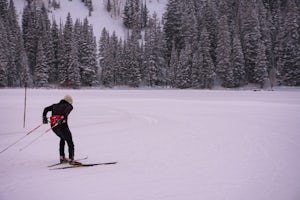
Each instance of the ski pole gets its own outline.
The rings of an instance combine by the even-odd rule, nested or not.
[[[49,132],[51,130],[59,124],[57,123],[55,124],[45,131],[45,133]]]
[[[39,128],[43,125],[43,123],[39,125],[34,128],[28,132],[23,136],[13,143],[11,144],[0,152],[1,153],[2,153],[19,142],[19,141],[23,140],[26,136],[30,134]]]
[[[39,136],[23,147],[18,150],[21,151],[23,150],[32,144],[40,138],[45,134],[48,133],[46,131]]]
[[[18,150],[21,151],[25,149],[29,146],[35,142],[40,138],[51,130],[59,124],[57,123],[55,124],[45,131],[39,136],[23,147]]]

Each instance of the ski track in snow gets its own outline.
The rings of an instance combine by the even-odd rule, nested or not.
[[[59,139],[51,132],[46,134],[26,149],[19,151],[19,149],[43,133],[49,126],[45,125],[0,155],[3,163],[0,168],[0,200],[43,199],[48,200],[66,198],[76,199],[135,200],[193,200],[197,199],[214,200],[295,200],[300,198],[300,160],[299,156],[300,146],[299,120],[300,116],[300,93],[298,89],[286,91],[264,91],[258,92],[246,91],[166,90],[58,90],[32,89],[28,91],[26,118],[26,128],[22,129],[24,91],[20,89],[1,89],[0,94],[1,120],[0,135],[0,150],[22,137],[25,133],[40,123],[43,108],[58,101],[66,94],[73,95],[74,107],[69,119],[69,125],[73,135],[76,157],[90,157],[83,163],[106,162],[118,161],[116,165],[54,171],[48,170],[47,165],[57,162]]]

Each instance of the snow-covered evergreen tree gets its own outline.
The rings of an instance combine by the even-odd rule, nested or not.
[[[200,75],[202,60],[201,56],[202,56],[198,45],[197,48],[197,49],[193,55],[192,65],[191,76],[191,87],[194,88],[201,88],[201,79]]]
[[[192,0],[186,0],[186,4],[183,9],[185,10],[183,12],[186,14],[182,16],[182,21],[184,21],[184,23],[182,25],[182,33],[184,37],[184,41],[185,45],[190,44],[193,52],[196,50],[196,47],[195,47],[197,43],[194,42],[198,40],[199,33],[198,32],[199,29],[198,24],[197,17],[195,12],[194,3]]]
[[[164,59],[163,50],[164,52],[163,34],[156,14],[155,12],[151,18],[150,18],[149,22],[149,26],[147,30],[146,29],[145,40],[145,44],[144,69],[143,74],[146,84],[146,85],[151,86],[164,85],[166,81],[165,79],[166,73],[166,68],[165,70],[166,63]]]
[[[115,30],[110,37],[109,49],[110,53],[109,52],[110,64],[112,69],[113,75],[113,85],[121,85],[122,83],[122,76],[120,72],[120,60],[121,58],[119,42]]]
[[[199,74],[200,84],[201,88],[212,88],[214,85],[214,80],[215,76],[213,59],[212,59],[210,51],[211,48],[209,40],[209,34],[206,28],[204,27],[202,31],[201,31],[199,47],[199,54],[200,52],[199,61],[200,67]]]
[[[44,54],[46,59],[46,65],[48,73],[53,69],[55,68],[55,59],[53,42],[51,34],[51,25],[50,21],[48,17],[48,12],[44,4],[42,4],[41,8],[37,14],[37,18],[38,22],[37,23],[39,28],[38,32],[39,32],[38,36],[42,43],[43,51]]]
[[[166,59],[169,61],[170,59],[172,48],[173,43],[175,44],[175,48],[179,51],[183,48],[184,44],[184,38],[182,34],[182,17],[184,14],[180,11],[182,11],[181,7],[183,3],[182,1],[178,0],[169,0],[167,6],[166,11],[164,15],[164,26],[163,28],[165,33],[167,48],[168,50]]]
[[[123,14],[124,15],[123,20],[123,22],[126,27],[131,29],[135,27],[141,27],[135,23],[140,23],[141,16],[140,9],[140,1],[138,0],[126,0],[125,2]]]
[[[8,62],[7,69],[7,76],[8,86],[19,86],[18,82],[20,81],[20,77],[18,72],[17,65],[16,60],[18,59],[17,55],[18,51],[18,46],[21,44],[22,40],[20,42],[21,33],[20,29],[18,25],[16,13],[13,1],[10,1],[8,8],[8,16],[6,16],[6,20],[7,24],[6,26],[7,30],[8,44],[9,45],[7,49],[5,49],[7,52],[8,57],[6,58]]]
[[[142,1],[141,6],[141,28],[144,28],[148,26],[149,11],[147,7],[147,3],[145,0],[144,4]]]
[[[38,43],[37,55],[36,62],[35,70],[34,74],[35,74],[34,78],[34,82],[35,86],[40,87],[44,87],[48,85],[48,69],[47,64],[46,57],[44,53],[43,42],[41,39]]]
[[[268,76],[267,72],[268,68],[268,63],[266,53],[266,48],[262,41],[259,45],[257,55],[256,64],[254,70],[254,75],[253,79],[254,79],[256,83],[260,84],[261,87],[263,87],[264,81]]]
[[[66,80],[66,76],[65,59],[65,52],[64,39],[63,30],[64,28],[62,23],[60,23],[58,35],[57,51],[57,75],[58,73],[57,79],[57,83],[61,84],[65,82],[63,81]]]
[[[49,68],[49,82],[56,83],[58,78],[58,67],[60,62],[59,57],[60,42],[59,29],[55,19],[53,19],[51,29],[51,34],[53,49],[53,66]]]
[[[140,60],[141,54],[141,50],[139,45],[138,36],[134,34],[133,34],[128,38],[127,43],[127,49],[129,52],[129,57],[130,57],[127,74],[126,73],[128,80],[127,81],[128,86],[133,87],[138,87],[141,82],[141,65]],[[132,33],[135,33],[134,29]]]
[[[278,50],[279,55],[278,66],[280,74],[280,82],[285,85],[289,85],[293,86],[300,85],[300,48],[299,39],[300,41],[299,34],[299,25],[297,19],[299,18],[299,14],[297,6],[293,0],[287,0],[286,12],[282,25],[280,29],[280,33],[278,36],[279,43]]]
[[[236,31],[233,31],[232,38],[231,52],[230,61],[231,67],[233,71],[234,81],[234,83],[233,87],[238,87],[243,85],[244,83],[245,85],[246,80],[245,73],[246,75],[245,68],[245,63],[244,56],[242,50],[241,40],[240,39],[239,34],[236,33]]]
[[[67,81],[67,85],[73,88],[78,88],[81,86],[80,77],[80,64],[78,58],[78,48],[77,44],[74,43],[71,50],[70,59],[71,63],[67,66],[67,72],[68,76]]]
[[[24,85],[25,74],[27,66],[27,58],[24,52],[24,45],[23,41],[20,27],[18,23],[18,18],[16,12],[15,6],[14,5],[14,1],[10,0],[9,3],[5,0],[0,1],[0,13],[1,11],[0,20],[1,26],[0,30],[1,38],[1,45],[0,68],[0,86],[20,86]]]
[[[7,77],[7,71],[8,59],[7,61],[8,55],[6,50],[8,47],[8,40],[7,33],[2,16],[0,18],[0,36],[1,40],[0,41],[0,46],[3,48],[0,48],[0,87],[4,87],[8,86]]]
[[[75,41],[74,39],[73,28],[73,24],[72,19],[70,13],[68,13],[65,26],[64,25],[63,36],[64,52],[63,54],[64,60],[59,72],[60,76],[60,84],[64,85],[65,86],[73,86],[77,87],[77,79],[76,81],[78,75],[80,77],[79,73],[79,69],[77,72],[77,68],[79,68],[78,59],[78,52],[77,48],[78,46]]]
[[[204,26],[207,31],[209,36],[208,40],[210,43],[210,51],[211,57],[213,61],[214,65],[216,65],[216,52],[215,52],[217,45],[217,40],[218,20],[218,16],[216,4],[214,1],[204,1],[203,4],[204,4],[199,12],[201,13],[200,18],[200,22],[197,23],[201,24],[203,24],[199,27],[202,32]]]
[[[80,71],[81,81],[82,85],[89,86],[96,85],[97,83],[97,70],[96,55],[97,57],[96,50],[96,42],[93,34],[93,30],[91,26],[89,25],[88,20],[86,17],[84,20],[83,26],[79,20],[76,20],[74,27],[74,33],[75,41],[77,41],[78,49],[78,54],[80,65]]]
[[[190,44],[187,44],[185,48],[186,49],[181,50],[179,58],[179,63],[177,67],[176,74],[176,87],[181,88],[190,88],[191,86],[192,81],[191,80],[192,62],[192,55],[193,57],[191,46]]]
[[[0,33],[1,37],[0,62],[0,86],[22,86],[27,81],[31,85],[40,79],[40,59],[41,49],[46,59],[45,69],[48,73],[48,82],[73,87],[96,85],[98,71],[96,49],[99,49],[99,56],[101,83],[106,86],[125,85],[136,87],[140,85],[159,86],[167,84],[173,87],[188,88],[212,88],[215,70],[224,87],[238,87],[249,82],[261,84],[269,77],[274,83],[276,77],[282,85],[299,85],[299,56],[300,30],[299,3],[295,0],[282,0],[269,1],[263,0],[249,1],[245,0],[233,1],[229,0],[219,1],[169,0],[162,23],[155,17],[148,18],[147,2],[139,0],[125,0],[124,11],[124,24],[130,29],[124,41],[118,39],[116,34],[108,35],[104,41],[100,40],[98,48],[93,33],[93,29],[86,18],[82,24],[79,20],[73,25],[70,13],[64,23],[57,25],[54,18],[51,25],[48,16],[48,11],[44,5],[35,1],[26,1],[22,17],[22,32],[19,26],[13,0],[0,0]],[[121,0],[110,0],[105,2],[116,16],[120,15]],[[88,6],[91,0],[81,0]],[[47,85],[39,82],[36,86]],[[186,56],[188,48],[190,52],[190,56]],[[144,27],[145,35],[140,33]]]
[[[28,65],[30,70],[30,74],[34,77],[34,74],[36,63],[37,46],[38,42],[38,33],[37,26],[38,28],[37,21],[37,10],[35,2],[28,1],[27,5],[24,7],[22,19],[22,27],[23,35],[24,45],[28,59]]]
[[[176,76],[177,71],[176,71],[178,67],[179,63],[178,53],[175,47],[175,45],[173,42],[173,46],[171,54],[170,62],[167,72],[167,82],[169,86],[176,87],[175,83],[177,82],[176,80],[177,74]]]
[[[112,60],[111,57],[112,56],[110,53],[110,36],[108,31],[104,28],[103,28],[99,42],[99,55],[100,59],[101,77],[101,81],[103,85],[109,87],[113,87],[114,85],[114,73],[111,61]]]
[[[233,84],[234,80],[233,73],[230,61],[231,51],[231,36],[228,24],[227,16],[225,15],[224,14],[220,20],[218,27],[219,27],[217,40],[216,57],[216,71],[219,77],[221,78],[222,84],[225,87],[233,87],[234,83]]]
[[[241,1],[242,5],[241,6],[241,19],[242,43],[245,60],[245,67],[247,79],[250,82],[255,83],[254,74],[254,69],[256,65],[257,54],[259,42],[261,42],[261,38],[259,22],[258,13],[257,7],[256,7],[254,2],[250,1]],[[254,9],[249,9],[249,7],[253,8]]]

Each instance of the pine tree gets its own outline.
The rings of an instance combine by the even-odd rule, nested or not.
[[[238,34],[234,30],[232,37],[231,54],[230,59],[231,67],[233,71],[234,81],[234,83],[233,87],[238,87],[244,84],[245,84],[246,80],[245,75],[245,64],[244,55],[243,55],[241,42]]]
[[[149,26],[147,30],[145,32],[145,61],[143,74],[144,80],[145,78],[146,85],[150,86],[163,85],[166,83],[166,71],[165,67],[166,65],[163,54],[164,49],[163,36],[163,34],[156,14],[155,12],[151,18],[150,18],[149,22]]]
[[[140,23],[140,16],[141,18],[140,11],[140,4],[139,0],[126,0],[125,2],[123,14],[124,15],[123,20],[124,26],[131,29],[135,27],[141,27],[136,23]]]
[[[175,83],[177,82],[176,77],[177,77],[176,72],[177,69],[179,64],[179,60],[177,51],[175,47],[175,45],[173,42],[173,46],[171,54],[170,62],[167,72],[167,82],[169,86],[176,87]]]
[[[113,87],[114,85],[114,73],[111,62],[112,59],[111,58],[112,55],[110,53],[110,36],[108,31],[104,28],[103,28],[100,39],[99,44],[99,55],[100,59],[101,77],[101,81],[103,85],[109,87]]]
[[[279,61],[278,61],[280,76],[280,82],[285,85],[295,86],[300,84],[300,58],[299,29],[297,19],[299,18],[299,14],[294,0],[288,0],[287,5],[287,12],[283,20],[283,24],[280,30],[280,34],[278,35],[279,43],[278,54],[279,52]]]
[[[0,0],[0,18],[4,24],[7,19],[7,16],[9,12],[8,11],[8,1],[6,0]]]
[[[128,75],[129,71],[129,67],[131,63],[130,51],[127,43],[127,40],[124,40],[122,46],[123,44],[122,52],[121,67],[121,71],[123,80],[123,84],[121,85],[128,85],[129,81],[129,77]]]
[[[78,80],[71,80],[70,75],[70,73],[73,73],[72,71],[72,67],[74,67],[74,72],[75,73],[77,73],[75,70],[77,70],[78,64],[78,60],[76,52],[77,52],[77,45],[73,38],[74,38],[73,31],[73,26],[72,19],[70,13],[68,13],[65,26],[64,27],[63,34],[64,54],[63,52],[64,58],[64,60],[63,65],[59,72],[61,75],[60,80],[59,80],[61,85],[62,84],[66,86],[72,86],[73,82]],[[73,75],[73,77],[74,77],[78,75]]]
[[[272,27],[273,21],[273,20],[270,12],[263,3],[263,0],[258,0],[257,3],[258,12],[259,24],[261,39],[261,41],[265,47],[265,53],[267,60],[267,70],[270,71],[272,67],[276,66],[275,65],[274,60],[274,52],[272,44],[272,31],[274,31],[275,30],[273,26]]]
[[[216,71],[219,77],[221,78],[222,84],[225,87],[233,87],[234,83],[233,72],[231,66],[230,60],[231,52],[231,37],[228,24],[227,17],[225,14],[221,19],[219,24],[218,39],[216,51]]]
[[[195,12],[194,3],[192,0],[186,0],[185,4],[183,8],[183,13],[185,13],[182,17],[182,21],[184,22],[182,25],[182,34],[184,38],[184,45],[188,45],[188,44],[192,45],[192,51],[194,52],[196,49],[195,45],[197,44],[194,42],[198,40],[199,33],[198,32],[198,24],[197,17]]]
[[[128,79],[127,82],[128,86],[133,87],[138,87],[141,81],[141,67],[140,58],[141,54],[138,40],[138,36],[134,34],[133,34],[128,38],[127,43],[127,49],[130,57],[127,73],[126,75]],[[134,33],[135,33],[135,31],[131,32]]]
[[[38,43],[37,55],[36,62],[35,70],[34,74],[35,74],[34,80],[34,84],[38,87],[44,87],[48,85],[48,70],[47,66],[46,59],[43,49],[42,41],[40,40]]]
[[[22,25],[23,35],[24,45],[28,59],[28,64],[30,72],[34,77],[34,74],[36,63],[37,45],[38,37],[38,33],[37,26],[38,28],[37,21],[37,17],[36,6],[35,2],[28,1],[28,4],[24,7],[22,21]]]
[[[258,47],[259,42],[261,42],[261,38],[258,15],[257,7],[255,5],[252,1],[244,1],[241,7],[241,20],[242,28],[241,26],[242,36],[242,43],[245,61],[245,68],[247,79],[248,82],[255,83],[254,76],[254,69],[256,65],[256,62]],[[249,9],[250,7],[254,9]]]
[[[42,4],[41,8],[37,13],[37,18],[38,30],[39,34],[38,35],[39,40],[41,40],[44,54],[46,59],[46,64],[48,73],[54,69],[55,69],[55,61],[54,48],[53,41],[51,35],[51,26],[50,21],[48,17],[48,13],[46,8],[44,4]]]
[[[214,82],[213,82],[215,77],[214,66],[213,60],[211,56],[210,51],[211,47],[209,41],[209,35],[207,29],[204,27],[202,31],[201,30],[199,49],[199,54],[200,52],[199,61],[200,67],[199,74],[200,84],[201,88],[211,88],[214,86]]]
[[[125,85],[125,74],[126,74],[124,69],[122,67],[124,66],[122,65],[123,59],[123,43],[122,39],[119,39],[118,42],[117,47],[116,60],[117,64],[116,83],[118,85]]]
[[[267,72],[268,66],[266,54],[266,48],[264,44],[262,43],[261,42],[258,48],[256,64],[254,70],[254,75],[253,79],[254,79],[256,83],[260,84],[261,87],[263,87],[264,81],[268,76]]]
[[[148,11],[146,0],[144,4],[142,2],[141,5],[141,28],[144,28],[148,26],[148,21],[149,9]]]
[[[209,35],[208,34],[209,38],[208,40],[210,43],[210,51],[211,57],[213,61],[214,65],[216,65],[216,53],[215,51],[217,47],[217,36],[218,22],[217,18],[218,14],[216,8],[217,7],[214,1],[205,1],[203,4],[201,11],[200,20],[199,24],[202,24],[202,26],[200,26],[201,31],[202,31],[204,27],[207,31]]]
[[[169,0],[167,6],[166,11],[164,15],[164,30],[168,52],[167,53],[166,58],[169,62],[171,55],[172,47],[173,41],[175,45],[175,48],[179,51],[183,48],[184,44],[184,39],[182,33],[182,18],[183,14],[181,11],[182,2],[178,0]]]
[[[16,62],[18,58],[19,52],[18,48],[21,44],[22,40],[20,42],[21,33],[17,20],[16,12],[13,1],[10,1],[8,8],[8,16],[6,16],[6,26],[7,30],[8,48],[6,49],[8,57],[6,58],[8,62],[7,69],[7,76],[8,86],[20,86],[20,74],[21,70],[20,68],[18,72],[17,64]]]
[[[194,88],[201,88],[201,81],[200,76],[201,66],[202,62],[201,53],[198,47],[194,54],[193,55],[192,65],[191,76],[191,87]]]
[[[87,43],[89,44],[88,47],[88,67],[87,69],[83,75],[87,77],[87,80],[85,84],[89,86],[94,86],[98,84],[97,76],[98,72],[97,57],[97,48],[96,39],[93,33],[93,28],[92,26],[88,26],[88,30]]]
[[[120,71],[120,51],[119,42],[115,30],[110,37],[109,48],[109,52],[110,50],[109,56],[110,60],[109,63],[111,66],[111,67],[113,74],[113,83],[112,83],[115,87],[115,85],[119,85],[122,83]]]
[[[24,77],[23,75],[27,66],[23,43],[20,26],[19,27],[16,11],[13,0],[9,0],[9,5],[6,0],[2,0],[0,3],[0,27],[1,25],[0,31],[1,39],[0,43],[1,47],[0,55],[0,86],[11,86],[9,87],[22,86],[24,83]]]
[[[78,58],[78,47],[75,43],[72,47],[70,56],[70,60],[73,61],[67,66],[68,82],[67,80],[68,85],[75,89],[80,87],[81,83],[80,82],[80,68]]]
[[[58,26],[55,19],[53,19],[51,29],[51,35],[53,47],[53,65],[50,69],[49,67],[49,82],[54,83],[56,83],[58,78],[58,67],[60,62],[59,58],[60,54],[59,56],[60,43],[59,32]]]
[[[67,78],[66,76],[67,72],[65,65],[66,61],[65,60],[65,50],[64,39],[63,28],[64,28],[62,24],[60,23],[58,35],[57,52],[57,72],[58,76],[57,78],[57,82],[61,85],[64,83]]]
[[[86,5],[89,11],[89,16],[92,16],[92,13],[94,9],[93,6],[92,0],[85,0],[85,7]]]
[[[131,13],[130,2],[131,1],[127,0],[125,2],[123,14],[124,15],[123,19],[123,23],[125,26],[125,27],[129,28],[133,25],[130,24],[132,24]]]
[[[181,88],[190,88],[191,86],[192,81],[191,80],[192,62],[192,56],[193,56],[192,52],[191,45],[187,44],[185,48],[186,49],[181,50],[179,58],[179,63],[176,72],[176,87]]]
[[[21,28],[18,21],[18,17],[16,13],[16,9],[14,5],[13,0],[10,0],[9,8],[9,12],[11,16],[10,18],[10,22],[12,30],[11,33],[13,40],[12,40],[15,45],[15,53],[14,51],[15,57],[15,62],[17,71],[16,76],[16,86],[23,86],[28,78],[29,77],[28,70],[28,64],[27,57],[25,51],[23,38]]]
[[[0,87],[5,87],[8,85],[7,78],[7,69],[8,59],[7,61],[8,56],[6,50],[4,50],[8,48],[8,40],[7,33],[6,29],[4,25],[3,19],[4,18],[0,17],[0,36],[1,40],[0,41],[0,46],[3,48],[0,48]]]

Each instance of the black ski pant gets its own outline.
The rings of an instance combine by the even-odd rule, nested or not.
[[[65,144],[66,142],[68,146],[69,156],[70,159],[74,159],[74,144],[72,139],[72,135],[67,123],[63,123],[63,124],[57,126],[53,128],[53,130],[55,133],[60,139],[59,150],[60,156],[61,156],[65,157],[64,148],[65,148]]]

